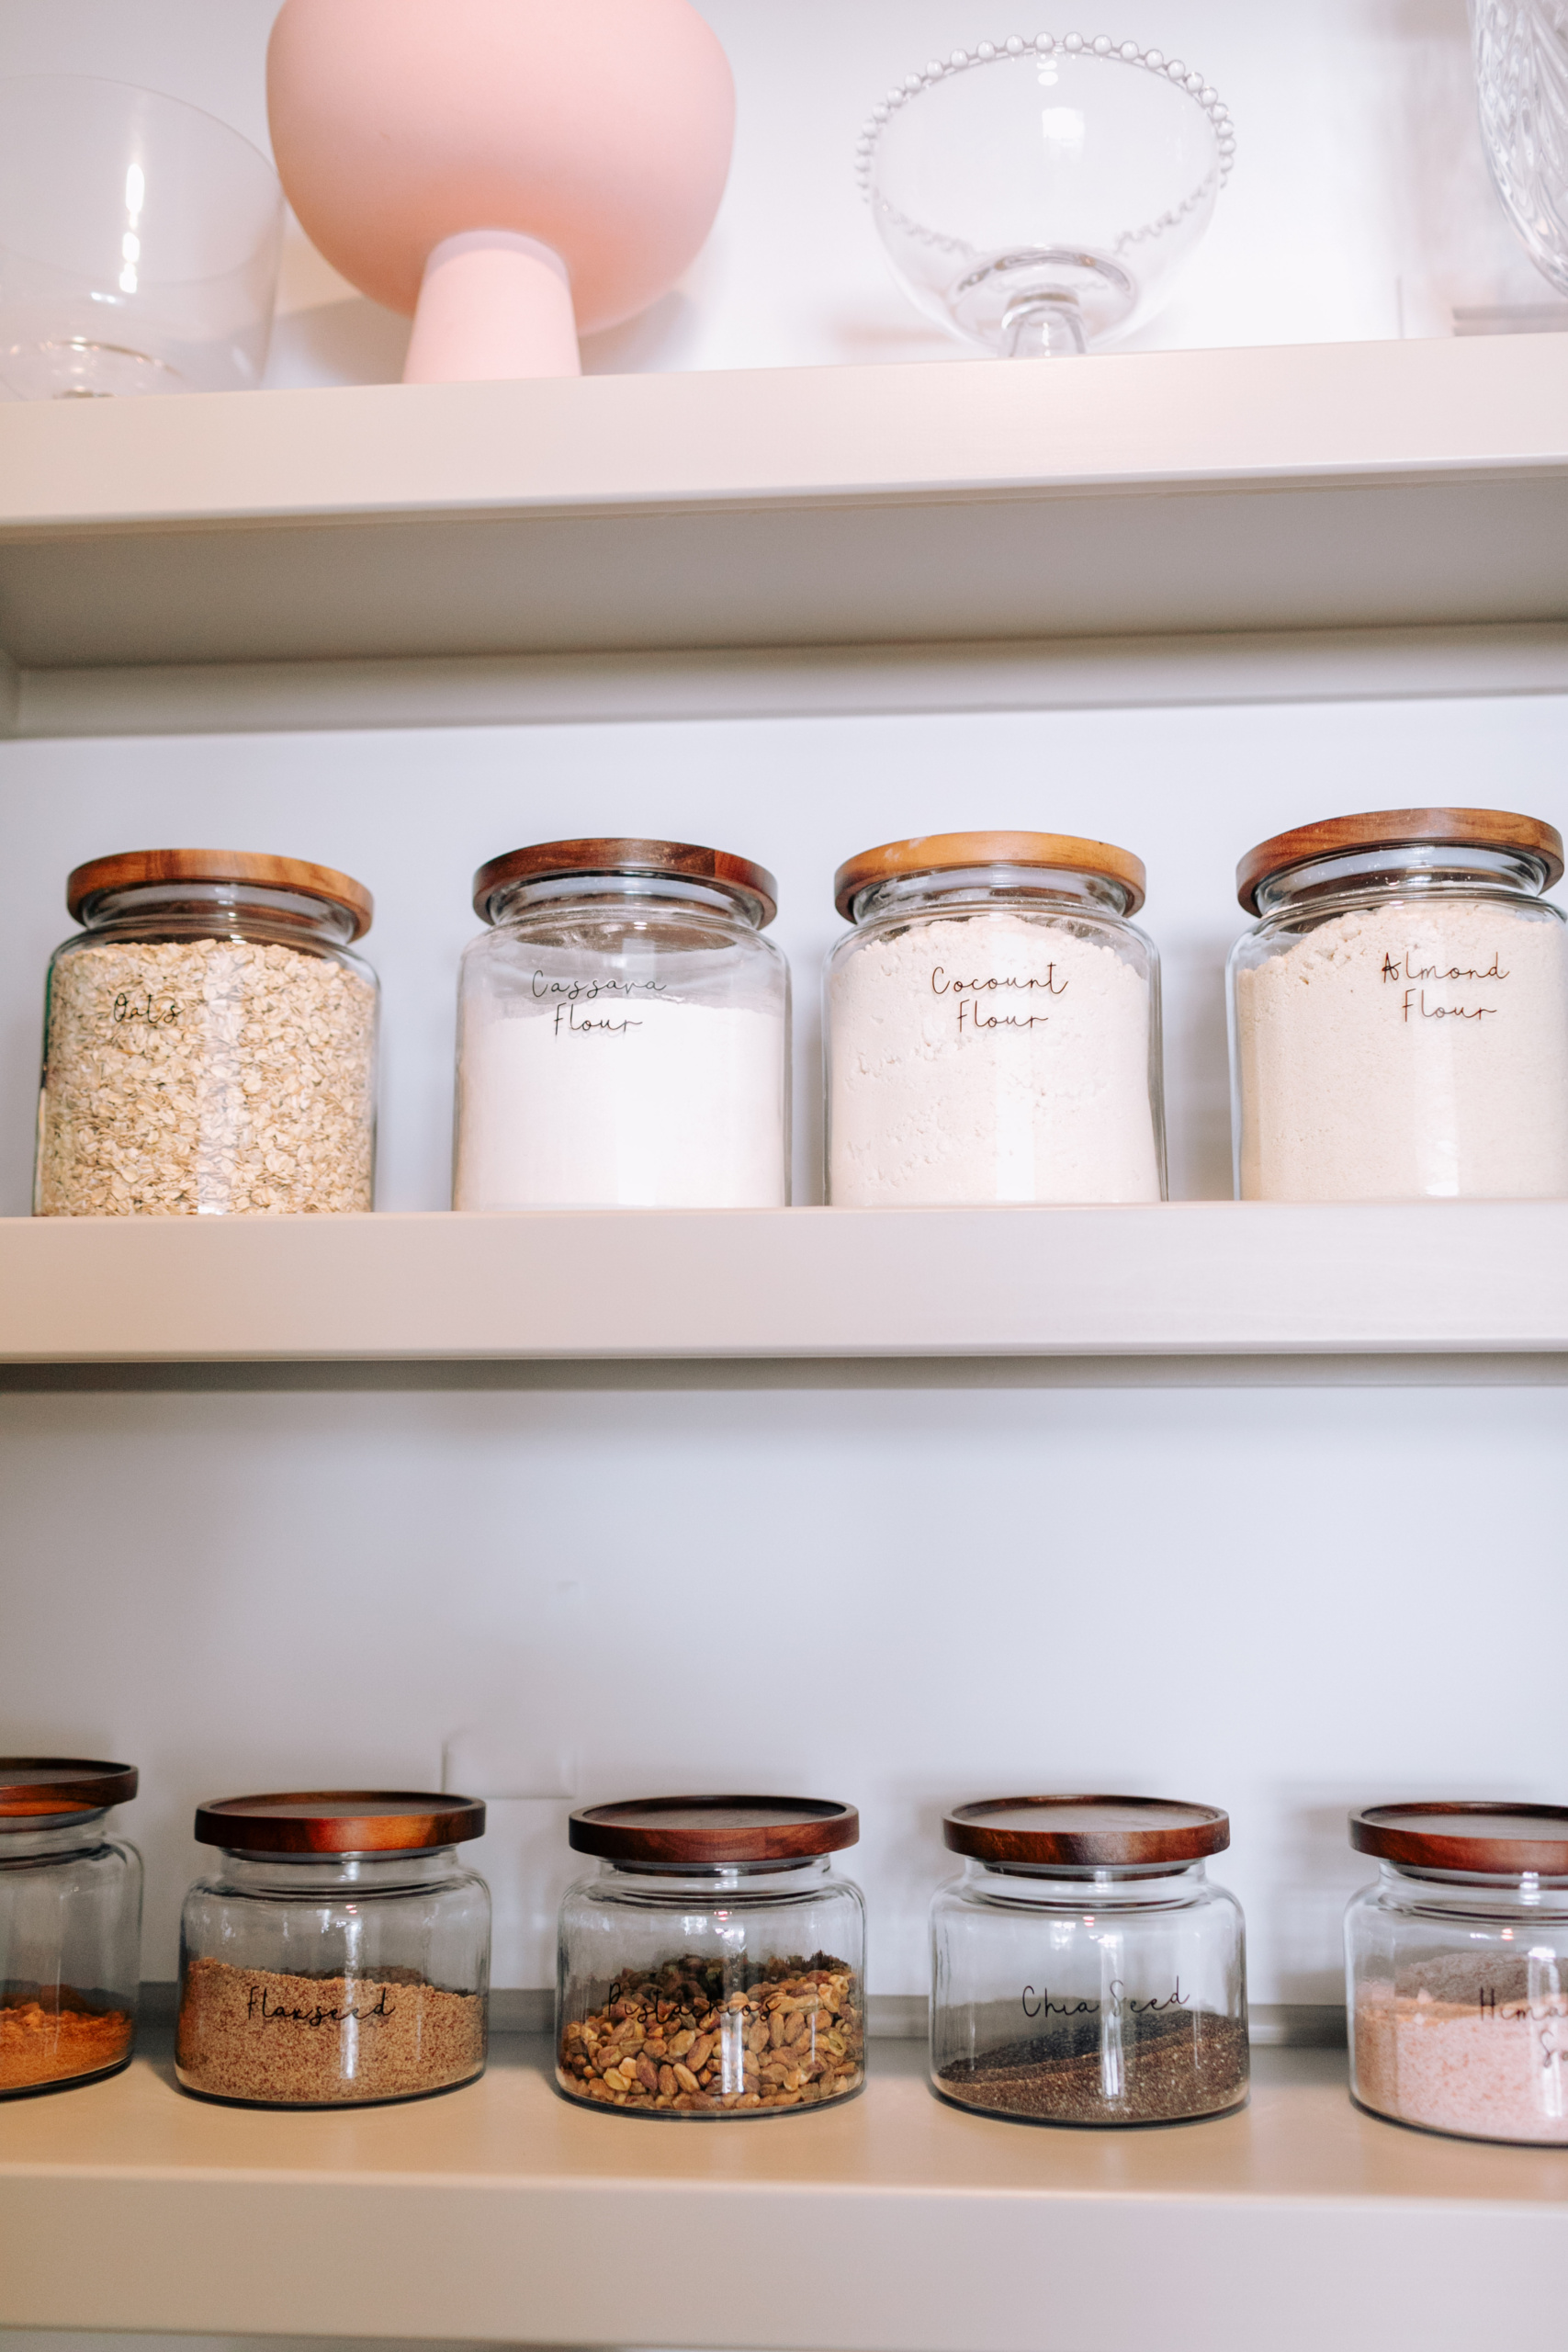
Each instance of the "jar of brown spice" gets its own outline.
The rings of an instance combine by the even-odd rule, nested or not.
[[[122,1764],[72,1758],[0,1758],[0,2098],[64,2087],[116,2073],[129,2062],[133,2047],[139,1980],[142,1866],[135,1848],[104,1833],[107,1812],[136,1795],[138,1771]]]

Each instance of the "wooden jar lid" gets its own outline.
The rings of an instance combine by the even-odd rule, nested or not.
[[[26,1828],[39,1817],[103,1810],[132,1799],[138,1792],[138,1769],[124,1764],[93,1759],[26,1757],[0,1757],[0,1832]]]
[[[854,900],[868,888],[893,878],[999,865],[1065,870],[1105,878],[1119,884],[1128,895],[1124,911],[1129,917],[1138,912],[1145,899],[1146,873],[1142,861],[1126,850],[1088,838],[1024,831],[978,831],[931,835],[884,844],[846,860],[834,877],[834,903],[840,914],[850,920]]]
[[[943,1817],[944,1842],[953,1850],[986,1860],[1022,1864],[1110,1868],[1185,1863],[1226,1849],[1230,1841],[1228,1815],[1221,1809],[1165,1800],[1111,1795],[1027,1796],[975,1803],[957,1807]]]
[[[418,1851],[457,1844],[483,1835],[487,1812],[483,1802],[455,1795],[385,1791],[329,1791],[254,1795],[206,1803],[197,1809],[194,1835],[198,1842],[241,1851],[300,1856]]]
[[[1350,1843],[1357,1850],[1416,1868],[1504,1876],[1529,1873],[1568,1877],[1568,1807],[1547,1804],[1512,1804],[1502,1803],[1396,1803],[1363,1808],[1349,1816]]]
[[[1244,910],[1257,914],[1258,888],[1276,876],[1310,861],[1376,850],[1400,851],[1427,844],[1490,849],[1532,856],[1545,866],[1543,888],[1553,888],[1564,872],[1563,842],[1558,830],[1544,821],[1512,812],[1472,808],[1438,808],[1366,812],[1304,825],[1269,839],[1247,853],[1236,868],[1236,892]]]
[[[69,913],[78,922],[96,898],[141,886],[188,882],[247,886],[290,892],[339,908],[354,918],[352,938],[358,939],[370,930],[374,910],[373,896],[362,884],[334,869],[299,860],[234,851],[197,849],[165,849],[123,853],[97,858],[75,868],[68,877],[66,897]]]
[[[777,910],[777,883],[771,872],[752,861],[700,845],[635,838],[605,837],[558,841],[533,844],[493,858],[477,871],[473,882],[473,909],[483,922],[492,922],[491,901],[502,890],[521,882],[574,876],[665,876],[699,884],[717,885],[746,899],[759,931],[773,922]]]
[[[804,1860],[848,1848],[859,1840],[858,1811],[852,1806],[824,1801],[750,1796],[698,1795],[639,1800],[580,1809],[571,1814],[568,1835],[572,1848],[617,1861],[718,1866]]]

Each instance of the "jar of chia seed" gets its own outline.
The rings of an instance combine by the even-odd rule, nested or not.
[[[110,1811],[137,1794],[138,1772],[122,1764],[80,1758],[0,1758],[0,2098],[69,2087],[117,2073],[132,2055],[139,1989],[142,1866],[137,1849],[105,1828]]]

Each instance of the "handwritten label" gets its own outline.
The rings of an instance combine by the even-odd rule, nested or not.
[[[389,1986],[381,1985],[376,2004],[363,2007],[351,2004],[347,2007],[293,2007],[270,2000],[265,1985],[253,1985],[248,1988],[247,2022],[263,2026],[283,2022],[302,2024],[311,2029],[394,2016],[396,2007],[389,2000]]]
[[[1113,1978],[1107,1989],[1109,1999],[1103,2006],[1105,2015],[1136,2017],[1190,2006],[1191,1996],[1181,1994],[1179,1975],[1169,1995],[1139,1999],[1127,1996],[1122,1980]],[[1021,1997],[1024,2015],[1032,2020],[1040,2017],[1100,2017],[1103,2011],[1100,2000],[1080,1999],[1053,2000],[1043,1986],[1037,1993],[1033,1985],[1026,1985]]]
[[[179,1018],[177,1002],[155,999],[152,992],[137,996],[122,991],[115,998],[111,1017],[116,1025],[141,1023],[152,1028],[175,1024]]]
[[[584,980],[551,979],[540,969],[532,975],[531,992],[536,1001],[561,1000],[554,1004],[553,1037],[623,1036],[645,1024],[628,1016],[621,1019],[579,1015],[578,1006],[596,1003],[602,999],[625,1001],[665,996],[669,983],[656,979],[637,981],[608,976]]]
[[[1536,2044],[1539,2062],[1542,2067],[1554,2067],[1568,2052],[1568,2003],[1562,1995],[1550,1995],[1544,2002],[1533,2002],[1527,1998],[1499,2002],[1495,1987],[1483,1984],[1477,1994],[1477,2008],[1482,2021],[1521,2025],[1529,2028]]]
[[[1035,1011],[1026,1012],[993,1011],[979,1000],[1014,989],[1030,996],[1041,992],[1048,998],[1064,994],[1069,982],[1056,980],[1055,962],[1048,965],[1043,977],[1019,978],[996,976],[964,978],[950,976],[943,966],[932,968],[931,984],[933,994],[953,1000],[959,1035],[991,1033],[1006,1029],[1027,1031],[1048,1023],[1049,1014]]]
[[[1488,1017],[1496,1017],[1502,1008],[1495,1004],[1448,1001],[1443,992],[1460,983],[1505,983],[1511,975],[1500,967],[1500,956],[1495,953],[1489,967],[1483,968],[1421,965],[1407,949],[1401,959],[1385,953],[1380,973],[1382,981],[1401,989],[1400,1011],[1403,1023],[1457,1020],[1481,1023]]]

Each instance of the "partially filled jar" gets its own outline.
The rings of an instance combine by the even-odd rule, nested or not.
[[[1485,1803],[1405,1803],[1369,1807],[1350,1816],[1351,1844],[1380,1860],[1379,1880],[1353,1898],[1345,1919],[1352,2095],[1366,2109],[1404,2123],[1469,2138],[1568,2145],[1568,1806]]]
[[[556,2081],[565,2096],[630,2113],[684,2120],[800,2112],[854,2095],[864,2083],[863,1904],[859,1888],[833,1871],[829,1857],[859,1838],[855,1808],[813,1800],[716,1796],[643,1800],[581,1809],[570,1816],[571,1847],[600,1858],[599,1874],[570,1888],[560,1910]]]
[[[1236,869],[1239,901],[1260,920],[1236,944],[1229,965],[1235,1191],[1244,1199],[1300,1201],[1551,1197],[1568,1193],[1568,925],[1561,910],[1540,896],[1563,875],[1562,842],[1555,828],[1527,816],[1483,808],[1419,808],[1359,814],[1302,827],[1254,847]]]
[[[741,857],[690,844],[632,839],[591,839],[536,844],[493,859],[474,876],[473,908],[489,928],[464,952],[459,988],[454,1204],[464,1211],[550,1207],[769,1207],[789,1200],[789,983],[786,959],[761,934],[776,912],[776,884],[767,870]]]
[[[34,1214],[61,1216],[201,1215],[367,1211],[372,1207],[378,990],[374,973],[349,948],[371,925],[371,895],[347,876],[303,861],[234,852],[159,850],[98,858],[68,877],[67,908],[84,928],[56,951],[49,967],[34,1195]]]
[[[322,2107],[411,2099],[456,2087],[479,2075],[486,2063],[491,1924],[489,1889],[453,1849],[484,1833],[485,1805],[468,1798],[420,1792],[344,1791],[246,1796],[203,1804],[195,1815],[197,1841],[222,1849],[215,1871],[191,1887],[183,1910],[175,2072],[185,2088],[220,2100],[275,2107]]]
[[[107,1815],[137,1793],[138,1771],[123,1764],[87,1759],[0,1757],[0,2098],[72,2086],[113,2074],[128,2064],[133,2049],[139,1989],[142,1866],[135,1848],[106,1831]]]
[[[1131,920],[1145,900],[1145,868],[1134,855],[1107,843],[1054,834],[982,832],[928,836],[887,844],[848,860],[835,877],[835,905],[855,927],[830,955],[827,974],[828,1198],[833,1205],[1156,1202],[1165,1195],[1158,954]]]
[[[1215,1808],[1138,1797],[1048,1795],[964,1804],[944,1817],[944,1842],[965,1858],[964,1875],[940,1890],[932,1905],[931,2083],[952,2102],[993,2116],[1059,2125],[1143,2125],[1224,2114],[1246,2102],[1249,2080],[1244,1922],[1235,1897],[1205,1879],[1205,1858],[1229,1846],[1228,1816]]]

